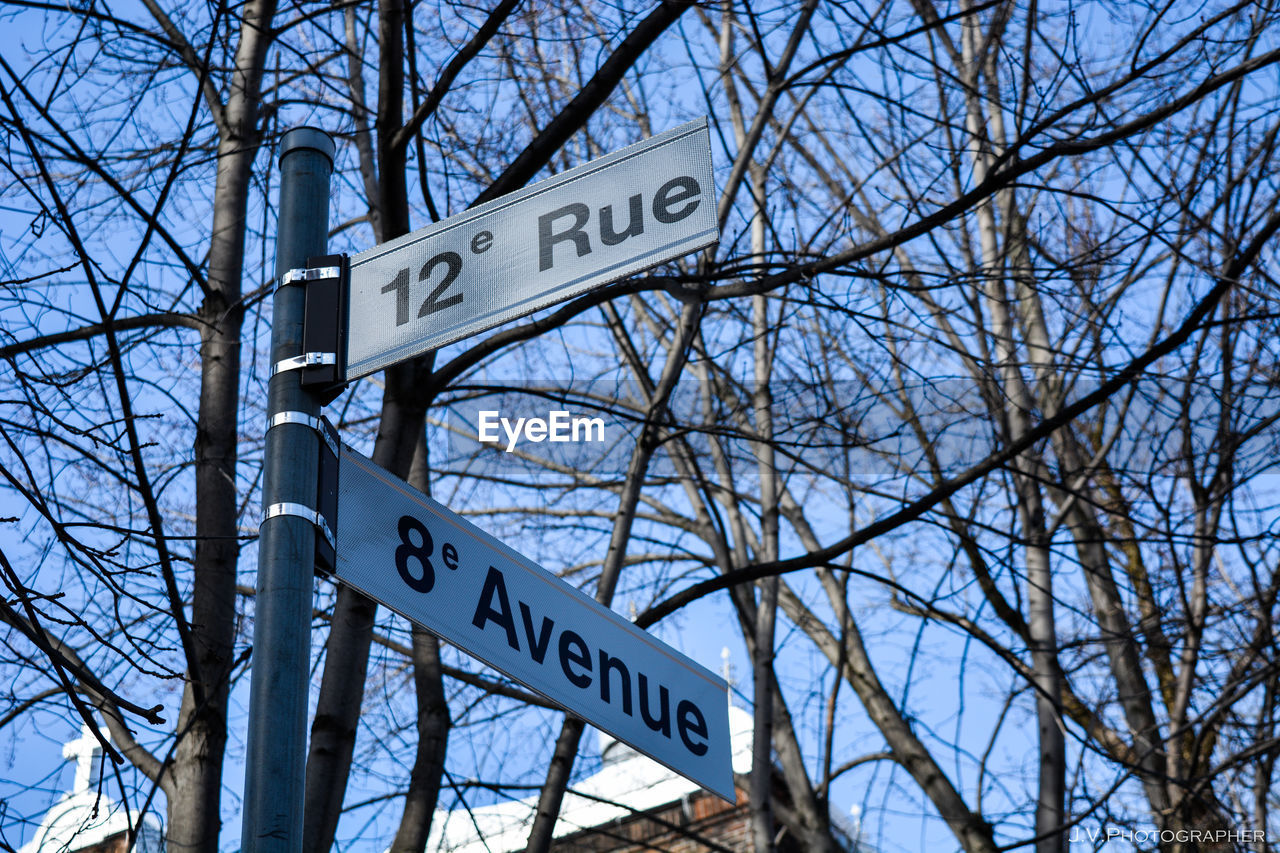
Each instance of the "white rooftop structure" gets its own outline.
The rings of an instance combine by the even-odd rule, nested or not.
[[[571,786],[564,799],[553,836],[562,837],[679,800],[699,790],[699,786],[602,732],[600,742],[604,766],[599,772]],[[524,849],[536,810],[537,794],[523,799],[475,808],[435,812],[426,849],[430,853],[498,853]],[[750,772],[753,722],[749,712],[730,706],[729,711],[733,772],[743,774]]]
[[[133,850],[137,853],[160,853],[163,849],[163,835],[159,819],[148,812],[138,826],[138,812],[124,806],[105,794],[107,785],[100,785],[103,754],[101,743],[88,726],[83,726],[80,738],[67,743],[63,748],[64,759],[77,761],[73,787],[47,814],[31,840],[20,849],[18,853],[71,853],[102,843],[137,826],[138,834]],[[110,739],[105,728],[99,731],[104,739]]]

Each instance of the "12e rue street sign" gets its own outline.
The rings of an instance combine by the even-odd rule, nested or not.
[[[707,122],[704,117],[354,256],[350,263],[347,353],[342,379],[348,382],[418,355],[715,243],[719,237]]]
[[[344,447],[340,464],[336,576],[343,581],[658,761],[730,801],[734,800],[726,682],[626,621],[607,608],[361,456]]]

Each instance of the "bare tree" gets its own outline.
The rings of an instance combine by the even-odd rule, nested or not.
[[[245,224],[270,183],[260,102],[324,104],[317,121],[342,135],[334,249],[362,249],[702,112],[711,114],[722,239],[717,249],[607,287],[360,384],[334,407],[350,440],[371,445],[375,462],[507,530],[604,603],[635,601],[645,627],[690,608],[719,607],[749,663],[754,732],[752,773],[737,781],[749,804],[753,851],[848,849],[851,831],[841,813],[856,797],[883,850],[909,821],[931,845],[1061,852],[1074,831],[1148,831],[1159,850],[1268,846],[1242,830],[1268,830],[1276,738],[1273,507],[1275,310],[1270,259],[1278,227],[1271,3],[1204,4],[1193,10],[920,1],[866,8],[846,3],[431,6],[378,1],[288,12],[261,5],[180,14],[149,5],[145,24],[86,9],[44,11],[83,28],[52,50],[4,65],[11,201],[63,236],[56,248],[30,237],[6,295],[5,386],[19,413],[5,420],[5,483],[52,548],[37,573],[4,565],[18,684],[3,725],[18,725],[49,690],[108,716],[124,755],[165,793],[173,845],[216,846],[231,683],[247,653],[236,644],[238,551],[255,477],[237,464],[246,309],[243,257],[266,229]],[[316,618],[326,637],[307,771],[307,850],[330,850],[359,811],[394,804],[385,840],[396,850],[423,850],[436,811],[535,786],[527,850],[549,850],[584,728],[350,591],[321,581]],[[595,407],[627,434],[613,456],[588,466],[537,453],[513,454],[527,470],[429,453],[451,406],[495,393]],[[153,714],[158,676],[182,677],[178,722],[165,736],[130,737],[130,721]],[[480,753],[516,722],[547,735],[536,767]],[[147,364],[176,350],[201,372],[167,386]],[[82,612],[56,597],[63,576],[113,605]],[[143,105],[159,92],[183,105],[180,122],[149,124]],[[95,112],[84,105],[121,68],[131,93]],[[80,296],[63,302],[40,286],[73,272]],[[66,489],[53,476],[72,465],[102,489]],[[169,406],[186,414],[159,434],[144,417]],[[142,149],[164,157],[163,180],[135,167]],[[105,226],[139,235],[127,253],[99,236]],[[186,224],[190,209],[208,213],[203,237]]]
[[[80,507],[50,493],[52,484],[31,465],[9,468],[8,479],[76,562],[113,597],[133,598],[170,626],[163,632],[181,652],[175,661],[151,662],[147,651],[75,666],[59,679],[83,716],[90,716],[76,693],[85,690],[127,759],[166,795],[166,844],[173,850],[216,850],[220,828],[229,689],[243,658],[235,649],[242,485],[237,481],[245,256],[253,167],[261,142],[261,97],[275,2],[251,2],[232,13],[217,7],[209,17],[176,21],[160,4],[146,4],[139,19],[35,3],[49,28],[72,27],[75,34],[23,60],[23,72],[4,60],[6,130],[20,142],[8,164],[14,199],[54,224],[73,263],[58,274],[76,272],[92,307],[87,323],[75,309],[63,315],[65,326],[46,334],[40,325],[21,330],[4,349],[11,384],[28,389],[28,415],[13,427],[37,438],[47,459],[96,460],[103,447],[117,460],[114,488],[127,494],[124,501],[98,490]],[[153,460],[137,400],[148,397],[151,383],[137,350],[165,330],[185,327],[198,332],[199,385],[174,400],[192,420],[193,523],[166,519],[174,504],[165,492],[171,460]],[[134,739],[126,712],[139,712],[95,685],[122,663],[157,674],[180,672],[184,687],[171,737],[158,755]],[[50,653],[67,643],[54,625],[67,619],[37,603],[41,593],[11,571],[5,581],[27,612],[7,611],[7,622],[56,659],[75,660],[74,652]],[[134,118],[155,93],[152,77],[157,50],[163,65],[180,72],[188,93],[173,124],[134,125]],[[178,200],[196,158],[210,158],[212,191],[198,208],[205,236],[191,247]],[[93,642],[144,649],[153,643],[118,608],[113,625],[90,625],[73,618]],[[75,402],[68,381],[98,383],[104,406],[86,434],[62,413]],[[54,347],[81,361],[82,370],[48,387],[42,364]],[[141,569],[158,574],[163,587],[151,601],[130,590],[130,573]],[[105,224],[114,232],[137,231],[132,247],[104,247],[90,233]],[[112,547],[96,548],[75,531],[86,522],[120,537]],[[108,85],[119,74],[129,87],[85,108],[83,97]],[[178,287],[147,271],[151,264],[173,267]],[[18,306],[31,298],[29,290],[16,292]],[[24,452],[11,436],[10,451]],[[69,184],[66,173],[84,175]],[[158,724],[155,708],[145,718]]]

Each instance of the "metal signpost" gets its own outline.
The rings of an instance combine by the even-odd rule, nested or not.
[[[256,853],[294,853],[301,849],[310,661],[310,626],[318,519],[316,515],[320,401],[301,387],[300,370],[293,369],[303,352],[305,287],[281,286],[274,295],[271,337],[272,369],[268,387],[268,427],[266,432],[263,488],[264,514],[259,536],[249,720],[241,848]],[[281,188],[278,221],[276,270],[278,278],[325,252],[334,145],[327,133],[311,128],[296,128],[285,134],[280,145]]]
[[[336,577],[589,722],[728,800],[734,800],[725,681],[641,630],[590,597],[346,447],[341,456]]]
[[[418,355],[715,243],[719,237],[707,122],[704,117],[352,257],[347,313],[347,355],[343,379],[348,382]]]
[[[288,131],[280,143],[281,184],[268,408],[242,836],[242,848],[260,853],[297,853],[301,848],[313,570],[319,565],[349,584],[721,796],[734,799],[725,682],[357,454],[343,450],[319,410],[350,381],[714,243],[719,237],[708,128],[705,117],[350,258],[324,255],[334,144],[326,133],[309,127]]]

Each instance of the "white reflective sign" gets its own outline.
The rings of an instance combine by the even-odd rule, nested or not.
[[[350,264],[347,351],[344,379],[349,381],[670,260],[715,243],[719,237],[707,122],[704,117],[354,256]]]
[[[575,588],[353,451],[343,448],[340,466],[336,577],[610,734],[726,799],[734,800],[726,682],[625,620]]]

